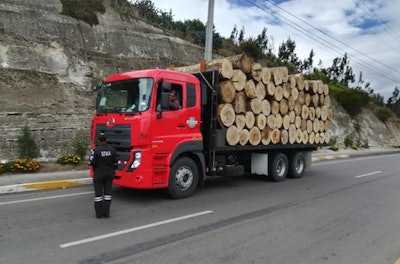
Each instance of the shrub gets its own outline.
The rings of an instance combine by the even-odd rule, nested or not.
[[[345,147],[353,147],[354,143],[353,145],[353,137],[351,135],[347,135],[344,140],[344,143]]]
[[[342,85],[339,84],[335,85],[329,85],[330,92],[332,95],[340,104],[351,116],[355,116],[361,112],[362,108],[367,106],[369,102],[369,96],[365,91],[356,89],[350,89]]]
[[[77,156],[82,160],[86,157],[90,144],[90,136],[88,132],[82,129],[78,129],[73,138],[71,143],[73,151],[73,154]]]
[[[263,54],[261,47],[259,45],[255,39],[251,38],[250,38],[247,40],[243,41],[240,45],[240,47],[243,51],[251,56],[256,59],[262,58]]]
[[[28,125],[27,124],[22,127],[20,134],[17,139],[17,147],[18,153],[20,158],[34,158],[38,156],[39,152],[36,142],[32,134]]]
[[[7,172],[12,172],[29,173],[38,171],[40,169],[40,165],[36,160],[30,159],[15,159],[17,160],[6,162],[8,163],[2,164],[4,169],[0,170],[0,171]]]
[[[392,112],[387,108],[380,107],[376,110],[375,114],[379,120],[383,122],[383,123],[387,123],[386,122],[390,117],[392,117]]]
[[[64,165],[69,164],[76,165],[81,163],[82,159],[78,156],[70,154],[71,155],[66,155],[61,157],[57,159],[57,163]]]

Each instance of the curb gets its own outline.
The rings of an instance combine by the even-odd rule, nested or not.
[[[92,185],[92,178],[82,178],[78,179],[61,180],[53,181],[49,181],[29,183],[10,185],[4,186],[0,186],[0,194],[14,193],[21,192],[25,192],[41,190],[59,189],[63,189],[88,185]]]
[[[323,161],[327,160],[340,159],[348,158],[351,156],[346,154],[347,155],[338,155],[324,156],[316,157],[312,157],[311,161],[313,162],[318,161]]]

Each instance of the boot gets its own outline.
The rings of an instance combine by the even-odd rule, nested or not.
[[[103,214],[103,201],[98,201],[94,203],[95,210],[96,214],[96,218],[101,218]]]
[[[110,212],[111,200],[111,196],[109,197],[105,196],[105,198],[103,206],[103,215],[105,218],[109,218],[110,216]]]

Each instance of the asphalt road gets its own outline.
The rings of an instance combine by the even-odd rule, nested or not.
[[[171,200],[161,191],[140,191],[114,187],[111,219],[96,219],[94,215],[92,185],[75,188],[0,195],[0,263],[189,263],[193,264],[216,263],[284,263],[311,264],[315,263],[376,264],[395,263],[400,258],[400,154],[393,154],[318,162],[313,165],[302,179],[288,179],[284,182],[274,183],[258,177],[219,178],[211,179],[191,198],[180,200]]]

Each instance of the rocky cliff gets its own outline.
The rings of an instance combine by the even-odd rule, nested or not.
[[[89,87],[92,82],[98,82],[108,75],[123,71],[147,68],[167,68],[171,63],[177,66],[195,64],[203,57],[203,48],[177,38],[134,18],[122,16],[107,7],[105,14],[99,14],[99,25],[93,27],[83,22],[61,14],[61,2],[57,0],[1,0],[0,6],[0,159],[17,159],[16,140],[22,126],[26,123],[30,126],[39,146],[41,158],[53,158],[69,153],[71,140],[78,129],[89,130],[92,116],[94,112],[94,97],[91,93]],[[334,105],[335,118],[331,126],[332,137],[337,137],[340,144],[345,136],[360,128],[361,137],[368,138],[370,146],[399,145],[400,140],[394,131],[398,131],[399,125],[394,123],[387,126],[378,121],[373,114],[366,112],[356,120],[352,120],[339,106]]]

